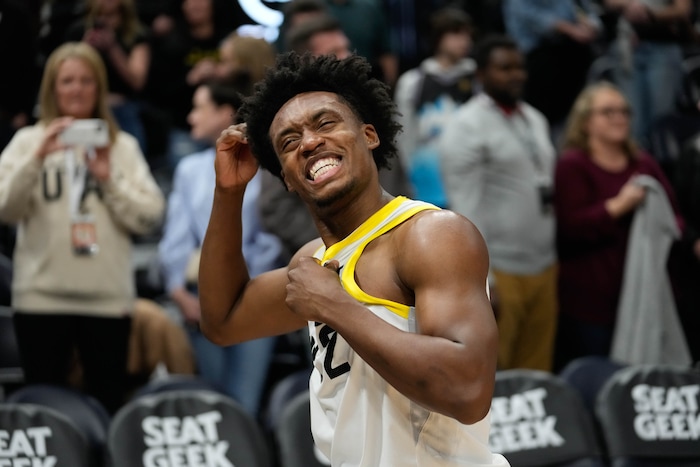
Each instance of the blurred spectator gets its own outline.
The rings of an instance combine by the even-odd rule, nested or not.
[[[290,0],[283,8],[284,19],[280,29],[278,38],[275,44],[278,52],[284,52],[290,50],[287,38],[289,31],[308,19],[310,19],[318,15],[328,13],[324,0]]]
[[[686,223],[685,235],[678,246],[678,270],[677,274],[679,290],[678,310],[686,333],[686,338],[694,361],[700,361],[700,341],[696,334],[700,327],[700,290],[698,286],[700,282],[700,132],[686,144],[677,162],[674,183],[680,209]]]
[[[69,41],[85,41],[99,51],[106,68],[109,87],[108,100],[112,111],[121,129],[136,138],[142,150],[146,152],[146,143],[144,130],[141,120],[138,95],[145,85],[151,57],[151,52],[145,28],[140,22],[133,0],[87,0],[87,9],[86,16],[71,27],[66,35]]]
[[[167,218],[162,239],[159,245],[159,254],[165,276],[167,293],[180,309],[195,352],[198,370],[204,379],[215,384],[240,403],[253,417],[257,414],[275,344],[275,338],[259,339],[227,347],[221,347],[209,341],[199,330],[200,309],[197,294],[197,278],[199,250],[207,228],[214,196],[215,174],[214,166],[215,152],[214,143],[224,129],[232,123],[242,97],[233,87],[211,82],[199,86],[194,94],[193,107],[189,115],[193,138],[211,145],[203,151],[187,156],[181,160],[175,171],[173,189],[169,197]],[[257,200],[261,186],[260,171],[247,187],[243,203],[243,253],[251,277],[280,266],[282,248],[278,239],[262,229],[257,208]]]
[[[147,26],[151,34],[155,36],[163,36],[170,32],[174,27],[175,19],[178,15],[179,4],[179,0],[135,0],[140,21]]]
[[[473,92],[473,80],[476,66],[473,59],[467,57],[471,49],[472,22],[469,16],[461,10],[449,7],[436,11],[431,18],[431,30],[432,56],[423,61],[418,68],[411,69],[400,76],[394,97],[396,101],[403,130],[397,138],[402,165],[411,183],[415,199],[426,201],[444,208],[448,206],[439,165],[439,154],[436,143],[445,124],[450,120],[458,106],[469,99]]]
[[[289,31],[287,42],[291,50],[295,51],[301,54],[308,52],[315,56],[326,55],[334,55],[339,58],[345,58],[351,55],[350,42],[342,29],[339,21],[333,17],[323,14],[308,19],[300,23]]]
[[[224,39],[219,48],[220,61],[217,66],[215,74],[215,78],[221,80],[226,80],[241,72],[246,72],[249,76],[250,80],[254,83],[262,79],[267,69],[274,66],[275,56],[275,50],[273,46],[265,40],[260,38],[239,35],[233,32]]]
[[[226,29],[218,28],[215,22],[214,0],[182,0],[181,5],[183,18],[175,23],[173,30],[163,36],[154,37],[152,44],[152,60],[145,94],[151,105],[150,111],[155,112],[161,122],[167,125],[168,131],[166,155],[166,163],[173,170],[180,158],[203,149],[204,145],[198,143],[191,138],[187,118],[191,105],[193,93],[197,85],[214,76],[219,56],[219,47],[221,42],[234,28]]]
[[[131,258],[131,234],[145,233],[159,226],[164,208],[164,199],[152,176],[135,139],[118,128],[108,108],[106,71],[98,53],[86,43],[66,43],[53,52],[46,64],[40,90],[40,120],[36,125],[19,130],[0,157],[0,220],[20,225],[15,251],[12,296],[15,326],[26,382],[65,384],[73,352],[76,347],[84,370],[85,389],[114,413],[123,402],[127,367],[127,345],[130,329],[130,315],[135,297]],[[67,146],[61,142],[61,135],[75,119],[102,118],[108,128],[108,146],[92,148],[86,145]]]
[[[364,57],[372,64],[376,77],[393,87],[398,77],[399,67],[397,58],[391,47],[390,40],[389,27],[385,15],[382,2],[375,0],[326,0],[330,14],[336,18],[350,41],[352,50],[359,55]]]
[[[484,90],[461,107],[447,124],[440,140],[443,174],[450,207],[472,221],[483,235],[489,251],[491,267],[490,280],[499,331],[498,369],[527,368],[551,371],[557,315],[556,282],[555,222],[551,205],[555,151],[551,143],[547,121],[541,113],[520,99],[526,79],[524,58],[514,41],[506,37],[494,36],[478,44],[476,54],[477,76]]]
[[[587,73],[594,56],[593,44],[601,32],[602,25],[589,0],[504,0],[504,19],[508,34],[514,38],[525,55],[528,78],[524,93],[524,99],[544,114],[547,118],[553,131],[553,139],[558,139],[559,128],[564,122],[576,97],[586,83]]]
[[[613,50],[616,66],[614,77],[616,83],[626,95],[633,108],[632,129],[634,137],[642,143],[646,143],[649,131],[656,120],[675,111],[682,86],[683,43],[689,41],[693,33],[691,18],[692,5],[690,0],[605,0],[606,7],[620,14],[617,31],[617,39]]]
[[[35,98],[38,72],[35,61],[38,53],[31,14],[27,7],[17,0],[0,0],[0,60],[5,64],[12,67],[12,72],[0,73],[0,151],[4,148],[16,131],[32,122],[32,109]]]
[[[645,200],[645,190],[631,180],[634,176],[643,174],[652,176],[662,184],[674,209],[678,213],[671,185],[656,162],[650,155],[639,150],[631,137],[630,106],[618,88],[609,83],[603,82],[586,88],[575,102],[565,133],[564,152],[558,161],[555,174],[554,202],[557,220],[557,242],[560,264],[559,287],[560,315],[556,355],[559,368],[572,359],[587,355],[609,355],[621,290],[629,233],[635,209]],[[682,227],[682,220],[677,213],[678,222]]]

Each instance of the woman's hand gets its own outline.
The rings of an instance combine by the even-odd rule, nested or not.
[[[54,152],[66,149],[66,145],[60,142],[59,137],[60,133],[68,127],[74,120],[72,117],[59,117],[48,124],[42,141],[35,155],[38,159],[42,161],[50,154]]]
[[[103,27],[101,28],[92,28],[86,31],[83,40],[98,50],[106,52],[116,43],[114,32],[109,27]]]
[[[86,156],[86,162],[88,170],[97,181],[104,182],[108,180],[111,172],[110,159],[110,147],[108,146],[91,149],[88,149],[88,153]]]
[[[232,125],[222,132],[216,143],[216,157],[215,161],[216,179],[216,186],[225,190],[244,190],[248,183],[254,176],[258,169],[258,163],[252,154],[245,134],[247,125],[243,124]]]
[[[624,184],[616,196],[607,200],[606,205],[607,210],[614,219],[622,216],[635,209],[638,205],[642,203],[646,194],[646,189],[635,183],[635,182],[631,180]]]

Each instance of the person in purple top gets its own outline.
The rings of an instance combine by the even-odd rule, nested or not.
[[[654,177],[662,184],[672,205],[681,230],[683,225],[672,188],[660,167],[652,157],[637,147],[630,136],[631,128],[630,122],[631,110],[628,103],[619,90],[611,84],[603,82],[585,88],[573,105],[565,133],[563,150],[555,170],[554,204],[557,222],[557,245],[560,263],[559,282],[560,317],[555,367],[560,367],[570,360],[585,355],[609,355],[622,283],[628,238],[634,211],[645,200],[645,190],[632,181],[634,176],[644,174]]]

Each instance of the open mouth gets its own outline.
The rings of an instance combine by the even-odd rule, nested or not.
[[[307,173],[307,179],[314,181],[321,178],[325,174],[329,172],[340,165],[340,159],[332,157],[326,157],[318,160],[312,164]]]

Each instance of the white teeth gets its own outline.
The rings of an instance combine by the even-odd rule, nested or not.
[[[325,158],[315,162],[311,167],[309,171],[309,175],[312,180],[330,170],[331,168],[339,165],[339,160],[332,158]]]

